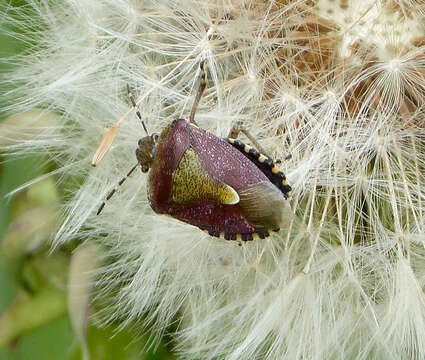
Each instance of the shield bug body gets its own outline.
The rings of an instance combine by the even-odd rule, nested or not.
[[[269,237],[269,231],[278,231],[280,225],[289,212],[288,197],[291,187],[286,184],[285,176],[271,159],[233,137],[220,138],[198,127],[193,119],[196,109],[206,84],[203,63],[201,63],[201,83],[192,110],[189,121],[182,119],[175,120],[164,129],[159,136],[155,134],[140,139],[136,153],[138,163],[128,175],[132,173],[137,166],[141,167],[142,172],[148,172],[148,199],[153,210],[159,214],[166,214],[206,231],[212,236],[222,236],[226,239],[248,241],[257,235],[261,238]],[[233,128],[231,134],[236,134],[243,130]],[[105,203],[101,204],[98,213],[102,210]],[[115,189],[107,196],[109,200]],[[131,97],[134,107],[136,101]],[[119,184],[125,182],[125,177]]]

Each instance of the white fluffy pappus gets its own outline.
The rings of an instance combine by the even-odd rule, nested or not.
[[[425,316],[425,30],[423,5],[414,1],[367,1],[357,10],[355,1],[198,1],[192,0],[128,1],[28,1],[28,8],[4,8],[10,24],[24,29],[23,39],[32,44],[28,51],[15,59],[19,67],[6,80],[19,86],[8,94],[16,100],[7,110],[15,113],[39,107],[62,115],[61,125],[15,147],[26,151],[48,151],[63,169],[62,176],[85,180],[75,193],[72,189],[64,210],[65,218],[54,245],[58,245],[75,238],[97,243],[106,249],[109,259],[100,278],[97,299],[109,299],[102,313],[106,321],[121,320],[124,325],[141,319],[158,331],[173,331],[175,350],[185,359],[425,359]],[[241,121],[273,157],[293,156],[281,164],[293,189],[290,200],[294,215],[283,230],[267,239],[242,244],[215,239],[189,225],[153,213],[146,197],[146,176],[137,171],[108,203],[99,217],[95,211],[112,187],[136,162],[134,151],[144,131],[131,110],[126,93],[127,82],[134,90],[141,113],[150,132],[158,132],[174,118],[188,117],[195,94],[200,60],[207,62],[208,85],[196,115],[198,124],[218,136],[225,136],[236,121]],[[121,118],[115,143],[98,167],[90,168],[90,161],[105,132]]]

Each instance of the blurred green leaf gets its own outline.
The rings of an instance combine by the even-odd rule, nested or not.
[[[0,202],[0,239],[2,239],[6,230],[7,230],[9,218],[9,212],[13,198],[6,198],[7,194],[21,185],[34,178],[43,174],[45,168],[44,166],[45,160],[44,156],[37,156],[33,155],[20,158],[2,157],[0,155],[0,162],[3,162],[0,173],[0,199],[3,199]]]
[[[114,360],[118,359],[123,360],[169,360],[176,359],[166,349],[163,344],[153,349],[148,349],[145,339],[139,331],[128,329],[117,331],[117,327],[111,326],[104,328],[98,328],[91,325],[88,330],[88,345],[90,350],[91,360]],[[70,360],[82,360],[82,355],[81,350],[77,349],[72,355]]]
[[[10,274],[4,267],[4,265],[0,263],[0,290],[1,288],[0,297],[0,314],[5,310],[8,305],[12,302],[16,295],[17,291],[17,286],[14,278]]]
[[[4,346],[16,339],[21,339],[22,335],[31,331],[56,319],[66,313],[66,296],[65,292],[54,287],[48,286],[33,295],[30,295],[21,290],[14,302],[0,315],[0,347]]]
[[[19,342],[15,345],[14,349],[10,348],[0,350],[0,360],[64,360],[69,358],[73,345],[74,339],[70,322],[67,316],[62,316],[49,324],[32,332],[21,338]]]
[[[34,164],[42,164],[40,157],[34,156],[28,156],[28,157],[12,161],[4,162],[0,168],[0,249],[2,243],[4,234],[8,227],[9,221],[9,214],[12,203],[12,199],[4,199],[7,194],[18,186],[33,178],[35,176],[41,175],[43,170],[41,166],[34,166]],[[0,290],[0,313],[10,304],[16,295],[17,290],[16,277],[13,276],[8,269],[5,263],[0,258]],[[5,159],[0,156],[0,161]]]

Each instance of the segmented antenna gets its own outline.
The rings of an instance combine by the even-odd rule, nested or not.
[[[141,122],[145,132],[149,137],[149,134],[146,126],[141,116],[141,114],[137,107],[137,105],[134,97],[132,93],[131,92],[129,84],[127,83],[126,85],[129,98],[133,107],[136,111],[135,112],[137,116]]]
[[[96,167],[99,162],[100,162],[109,150],[118,133],[120,129],[120,124],[124,118],[123,116],[116,124],[110,128],[103,138],[101,143],[97,149],[92,159],[91,166]],[[149,136],[146,126],[141,116],[141,114],[137,107],[137,104],[128,84],[126,84],[127,91],[133,108],[128,111],[126,115],[134,109],[136,110],[136,114],[141,122],[145,132]]]
[[[136,164],[136,165],[132,167],[130,171],[126,174],[126,176],[121,179],[115,187],[115,188],[112,189],[100,206],[97,211],[96,215],[99,215],[102,211],[106,204],[106,200],[107,201],[114,195],[117,190],[127,179],[134,171],[139,165],[140,164]]]

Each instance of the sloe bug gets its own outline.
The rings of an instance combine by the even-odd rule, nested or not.
[[[129,88],[127,88],[132,103],[147,135],[139,140],[136,152],[137,163],[117,185],[121,186],[139,165],[143,173],[148,172],[148,198],[152,209],[159,214],[166,214],[206,231],[212,236],[223,237],[228,240],[250,241],[256,234],[261,238],[269,237],[271,231],[279,231],[279,227],[288,212],[288,197],[291,187],[287,185],[285,176],[270,157],[250,146],[236,139],[240,132],[244,133],[257,148],[262,149],[247,131],[239,126],[234,126],[227,138],[220,138],[198,127],[194,119],[197,107],[206,86],[206,76],[203,60],[200,65],[200,83],[188,122],[182,119],[173,120],[159,135],[155,134],[149,135]],[[105,200],[99,207],[97,214],[101,212],[105,205]],[[115,192],[116,188],[108,194],[106,200],[110,199]]]

